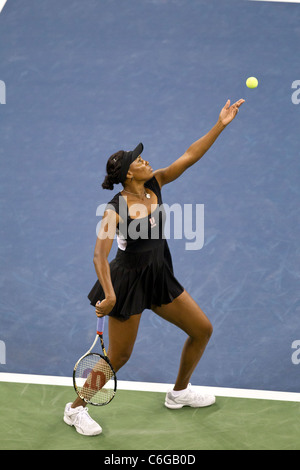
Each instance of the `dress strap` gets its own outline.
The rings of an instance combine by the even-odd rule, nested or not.
[[[152,177],[152,178],[145,183],[145,187],[153,191],[157,197],[158,199],[159,205],[161,202],[161,190],[158,182],[155,176]]]

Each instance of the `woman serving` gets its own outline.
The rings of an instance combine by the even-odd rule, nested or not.
[[[161,194],[161,187],[175,180],[188,168],[195,164],[209,149],[224,129],[235,117],[244,101],[242,99],[230,106],[229,99],[221,111],[217,123],[205,136],[193,143],[183,155],[169,166],[154,172],[148,162],[142,158],[143,146],[141,143],[131,152],[119,151],[109,158],[106,166],[107,174],[102,185],[104,189],[113,189],[115,184],[121,183],[124,187],[107,205],[98,235],[94,253],[94,264],[98,279],[88,296],[96,311],[98,317],[109,315],[109,341],[108,356],[116,373],[130,358],[135,343],[142,312],[146,309],[151,309],[158,315],[182,329],[187,335],[174,388],[166,394],[165,406],[174,410],[184,406],[199,407],[211,406],[215,401],[215,397],[196,393],[189,384],[193,372],[204,352],[212,333],[212,326],[205,314],[174,276],[171,255],[163,232],[165,219]],[[85,435],[96,435],[102,432],[101,427],[89,416],[83,400],[78,398],[73,402],[66,405],[64,418],[67,424],[74,425],[77,431]],[[115,258],[110,264],[107,260],[117,233],[118,250]]]

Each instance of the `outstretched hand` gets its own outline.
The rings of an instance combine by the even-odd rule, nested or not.
[[[227,126],[236,116],[239,111],[240,106],[245,102],[244,98],[237,101],[237,102],[230,106],[230,100],[227,101],[227,102],[221,111],[219,118],[219,121],[223,124],[221,125]]]

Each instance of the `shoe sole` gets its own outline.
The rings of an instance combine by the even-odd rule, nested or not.
[[[165,402],[165,406],[170,409],[180,409],[184,407],[185,406],[189,406],[187,405],[182,405],[184,404],[180,405],[182,404],[170,405],[170,404]]]
[[[203,408],[211,406],[214,404],[215,404],[216,400],[214,400],[214,401],[208,404],[202,405],[203,406],[199,405],[179,404],[173,404],[166,401],[165,402],[165,406],[170,409],[180,409],[184,407],[184,406],[188,406],[194,408]]]
[[[75,427],[76,431],[81,435],[91,437],[99,435],[102,433],[102,428],[101,431],[96,432],[92,434],[86,434],[81,431],[80,428],[78,428],[70,421],[68,417],[64,416],[64,418],[63,419],[66,424],[72,427]]]

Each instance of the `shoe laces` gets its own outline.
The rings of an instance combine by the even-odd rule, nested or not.
[[[82,409],[78,411],[78,413],[76,417],[76,424],[77,422],[80,426],[82,422],[83,421],[93,421],[88,412],[88,408],[86,407],[82,407]]]

